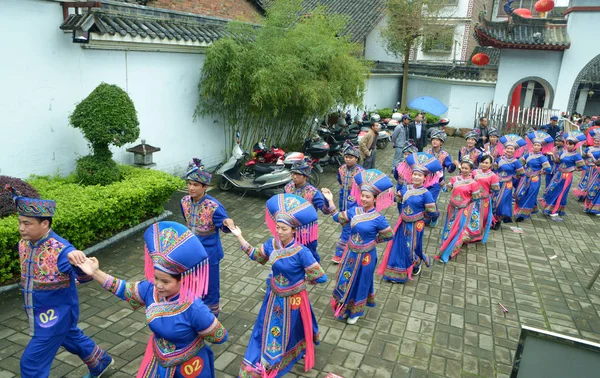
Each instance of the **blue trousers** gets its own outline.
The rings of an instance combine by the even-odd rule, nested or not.
[[[49,377],[52,362],[58,350],[62,346],[69,352],[80,357],[87,366],[92,375],[99,375],[112,361],[111,357],[103,350],[98,347],[93,340],[83,334],[79,328],[75,327],[70,330],[66,333],[50,337],[42,337],[34,336],[25,349],[20,361],[21,378],[42,378]]]
[[[216,264],[209,264],[209,287],[207,295],[203,298],[203,302],[207,305],[211,312],[217,317],[218,317],[220,310],[220,266],[218,261]]]
[[[321,259],[317,251],[318,243],[318,241],[316,240],[305,245],[311,252],[316,261],[317,261],[319,264]]]

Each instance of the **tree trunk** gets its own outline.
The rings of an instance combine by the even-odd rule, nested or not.
[[[403,55],[404,60],[403,69],[403,78],[402,85],[401,100],[401,104],[400,108],[403,110],[407,110],[407,101],[406,97],[407,97],[408,74],[409,64],[410,50],[411,42],[407,48]]]

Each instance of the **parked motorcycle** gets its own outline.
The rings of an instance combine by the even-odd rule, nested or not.
[[[254,165],[254,173],[250,174],[242,173],[241,170],[248,153],[243,151],[240,145],[240,134],[238,131],[235,136],[237,140],[230,159],[215,172],[221,176],[219,180],[218,187],[220,190],[227,191],[235,188],[243,190],[256,192],[270,197],[277,194],[283,193],[284,186],[292,180],[291,171],[285,168],[282,157],[279,160],[281,164],[262,164],[258,163]]]
[[[281,158],[285,157],[285,152],[283,149],[273,146],[270,148],[266,148],[266,142],[264,137],[260,142],[256,143],[253,148],[253,158],[245,162],[245,173],[253,173],[256,164],[275,164]]]

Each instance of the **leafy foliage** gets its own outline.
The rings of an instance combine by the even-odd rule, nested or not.
[[[9,192],[3,190],[6,184],[11,186],[24,196],[31,198],[39,198],[39,195],[35,189],[31,185],[20,179],[8,176],[0,176],[0,218],[2,218],[16,213],[16,210],[12,196]]]
[[[450,26],[453,15],[452,7],[449,7],[447,2],[436,0],[387,0],[386,7],[387,24],[394,27],[386,27],[381,29],[381,35],[384,46],[388,52],[404,59],[401,108],[406,109],[406,98],[408,79],[408,62],[411,49],[415,49],[420,45],[425,44],[425,49],[439,45],[453,37],[454,27]]]
[[[375,113],[379,114],[381,118],[391,118],[393,112],[393,108],[382,108],[376,110]],[[440,117],[435,116],[431,114],[427,113],[425,116],[427,123],[437,123],[440,119]],[[398,112],[402,114],[409,113],[414,120],[415,115],[421,111],[409,108],[408,110],[399,110]]]
[[[163,172],[136,168],[128,166],[119,166],[124,180],[107,186],[79,186],[74,175],[65,178],[55,177],[35,177],[29,183],[40,192],[41,197],[54,199],[57,203],[57,209],[52,228],[60,235],[71,242],[77,248],[82,249],[107,238],[146,219],[159,214],[164,210],[163,206],[175,190],[183,186],[183,181]],[[17,215],[0,219],[0,284],[9,282],[17,278],[19,273],[19,261],[16,246],[19,240]]]
[[[118,164],[109,157],[107,157],[100,155],[87,155],[78,159],[76,165],[76,172],[75,172],[78,182],[84,185],[107,185],[120,180],[121,174]]]
[[[139,123],[134,105],[128,94],[118,86],[102,83],[78,104],[69,119],[72,126],[81,130],[95,154],[110,152],[108,148],[111,144],[120,147],[127,143],[134,142],[139,136]]]
[[[308,15],[300,16],[301,0],[282,0],[270,3],[264,25],[260,27],[236,23],[231,23],[229,31],[230,37],[219,40],[208,49],[199,86],[199,101],[195,116],[220,115],[226,122],[226,131],[233,143],[236,129],[243,132],[242,142],[248,147],[263,137],[267,137],[267,144],[283,145],[289,139],[303,140],[310,125],[309,121],[320,115],[325,114],[338,104],[360,104],[365,87],[365,79],[369,72],[368,63],[360,59],[362,47],[341,36],[347,21],[340,16],[326,15],[324,7],[319,7]]]

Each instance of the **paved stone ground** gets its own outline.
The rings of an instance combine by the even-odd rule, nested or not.
[[[287,377],[324,377],[329,371],[347,378],[360,377],[408,377],[410,368],[415,368],[412,377],[508,377],[521,325],[529,325],[594,341],[600,341],[600,281],[591,291],[584,288],[600,261],[597,241],[600,237],[600,219],[583,214],[581,205],[571,197],[565,222],[555,222],[541,215],[521,224],[525,234],[514,233],[506,226],[491,234],[487,245],[475,244],[464,247],[460,254],[447,265],[438,263],[405,285],[385,283],[376,274],[377,307],[372,309],[354,327],[333,319],[329,303],[336,267],[330,262],[341,228],[330,219],[321,216],[319,250],[330,281],[311,287],[310,297],[318,320],[323,341],[316,349],[316,367],[305,374],[299,363]],[[263,286],[269,270],[247,258],[232,235],[222,237],[226,255],[222,263],[222,311],[220,319],[229,331],[229,342],[214,347],[217,377],[236,377],[264,293],[258,289]],[[142,310],[134,311],[93,282],[80,287],[80,327],[114,357],[116,362],[112,377],[130,377],[135,375],[149,335]],[[20,355],[29,339],[26,332],[27,323],[19,294],[15,291],[0,296],[0,378],[18,376]],[[265,199],[214,190],[212,194],[222,202],[250,242],[258,244],[270,236],[263,222]],[[141,233],[97,254],[102,267],[113,275],[130,280],[142,279],[143,253]],[[61,349],[54,362],[51,377],[81,377],[88,371],[78,358]],[[441,226],[426,231],[424,242],[427,254],[434,255],[440,243]],[[386,172],[390,170],[392,148],[378,152],[378,167]],[[327,168],[322,184],[337,191],[334,169]],[[176,193],[169,205],[180,222],[178,202],[183,193]],[[450,137],[446,147],[454,153],[463,140]],[[397,210],[391,207],[385,214],[392,225],[397,219]],[[445,212],[448,194],[442,193],[439,206]],[[504,316],[498,305],[500,300],[510,312]]]

